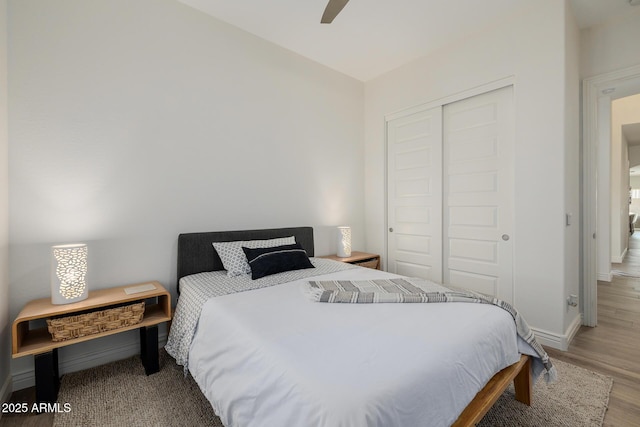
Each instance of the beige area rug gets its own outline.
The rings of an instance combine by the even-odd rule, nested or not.
[[[71,411],[67,413],[56,413],[54,420],[54,427],[74,426],[128,426],[133,425],[158,426],[223,426],[191,377],[184,378],[180,367],[162,350],[159,373],[147,377],[137,357],[66,375],[62,378],[58,402],[71,404]],[[486,427],[509,426],[551,427],[556,426],[573,427],[601,426],[608,402],[613,380],[609,377],[566,363],[555,361],[561,379],[556,383],[548,386],[542,379],[536,383],[534,390],[534,402],[531,408],[514,400],[512,390],[507,390],[478,426]]]
[[[557,369],[559,378],[557,382],[552,384],[546,384],[543,378],[539,379],[534,387],[533,402],[530,407],[515,400],[512,386],[506,390],[478,425],[478,427],[534,427],[538,426],[553,427],[598,427],[602,426],[610,395],[613,384],[613,378],[567,363],[551,359]]]

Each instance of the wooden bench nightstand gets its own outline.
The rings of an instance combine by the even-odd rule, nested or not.
[[[171,298],[169,293],[157,280],[141,284],[91,291],[87,299],[79,302],[63,305],[53,305],[50,298],[44,298],[31,301],[25,305],[13,323],[12,330],[12,357],[16,358],[30,355],[34,356],[36,383],[36,401],[41,402],[56,402],[59,385],[58,348],[134,329],[139,329],[141,341],[141,357],[147,376],[159,371],[158,347],[158,324],[171,320]],[[145,300],[145,310],[141,321],[133,325],[61,341],[54,341],[46,326],[37,326],[32,329],[30,322],[63,316],[69,316],[112,308]],[[143,286],[153,289],[130,293],[131,289]]]
[[[380,262],[380,255],[362,252],[352,251],[351,256],[343,258],[336,255],[322,256],[318,258],[331,259],[337,261],[348,263],[374,269],[381,269]]]

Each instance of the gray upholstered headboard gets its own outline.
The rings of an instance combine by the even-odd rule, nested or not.
[[[308,256],[314,256],[313,227],[293,227],[287,228],[252,230],[187,233],[178,236],[178,260],[177,271],[178,281],[185,276],[202,272],[223,270],[223,265],[217,253],[212,246],[212,242],[222,242],[244,240],[258,240],[294,236],[296,241],[306,250]]]

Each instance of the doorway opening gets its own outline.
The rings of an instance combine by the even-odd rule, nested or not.
[[[625,258],[622,252],[623,241],[628,242],[628,231],[626,235],[618,231],[622,229],[622,220],[627,228],[629,220],[621,218],[628,216],[629,181],[628,174],[626,180],[627,184],[623,192],[621,185],[623,178],[622,172],[627,173],[629,169],[629,156],[612,142],[614,127],[619,125],[612,123],[612,101],[640,93],[640,65],[586,79],[583,83],[583,180],[582,255],[582,283],[580,297],[583,324],[589,326],[597,326],[597,280],[611,281],[613,256]],[[619,157],[621,166],[616,169],[612,160]],[[624,211],[623,194],[627,210],[623,216]],[[612,209],[614,201],[619,208]],[[623,156],[627,163],[622,167]]]

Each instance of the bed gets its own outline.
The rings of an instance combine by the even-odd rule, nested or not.
[[[401,278],[393,274],[314,257],[313,229],[309,227],[180,234],[178,241],[179,300],[166,348],[169,354],[192,375],[225,426],[282,425],[348,426],[475,425],[512,381],[515,386],[516,399],[530,405],[533,381],[543,369],[540,350],[518,336],[520,332],[511,315],[501,308],[488,304],[325,304],[309,299],[309,282],[339,280],[345,281],[389,280]],[[291,238],[306,252],[313,267],[288,271],[252,280],[245,274],[229,277],[212,243]]]

